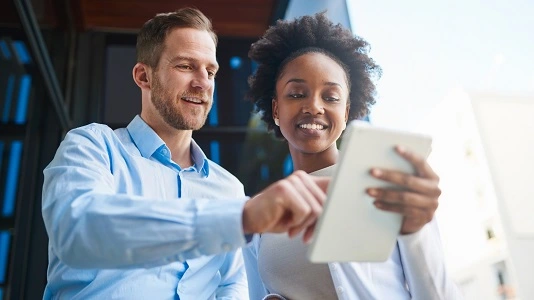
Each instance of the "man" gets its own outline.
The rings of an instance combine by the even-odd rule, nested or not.
[[[49,258],[48,281],[44,299],[247,299],[248,295],[240,247],[246,244],[246,234],[262,232],[287,232],[293,236],[303,231],[305,239],[310,238],[317,217],[321,212],[328,180],[314,178],[299,171],[276,183],[249,200],[244,194],[242,184],[223,168],[208,160],[192,138],[192,131],[203,126],[213,101],[214,79],[218,69],[215,52],[217,39],[207,18],[198,10],[187,8],[171,13],[158,15],[145,24],[138,35],[137,48],[137,63],[133,69],[133,79],[142,91],[142,111],[127,127],[113,131],[105,125],[92,124],[70,131],[61,144],[54,159],[44,171],[43,202],[43,216],[49,237]]]

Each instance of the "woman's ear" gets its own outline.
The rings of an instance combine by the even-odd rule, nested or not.
[[[346,106],[345,117],[345,122],[343,128],[344,131],[346,128],[347,123],[349,118],[350,108],[350,106],[348,105]]]
[[[272,100],[272,116],[275,121],[276,126],[277,125],[279,124],[276,124],[278,119],[279,119],[278,112],[278,102],[274,97]]]
[[[133,78],[135,82],[142,90],[146,89],[150,89],[151,87],[150,69],[151,68],[146,65],[138,62],[133,68],[132,73]]]

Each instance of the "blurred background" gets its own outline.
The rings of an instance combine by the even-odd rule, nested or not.
[[[251,195],[273,181],[290,174],[292,167],[286,145],[266,132],[251,104],[244,100],[248,77],[256,67],[247,57],[249,47],[273,22],[326,10],[329,17],[366,39],[371,45],[370,54],[383,69],[383,77],[377,81],[378,99],[367,119],[378,126],[431,134],[434,142],[430,162],[441,178],[442,196],[437,214],[449,271],[468,299],[534,299],[534,286],[529,282],[534,274],[534,223],[529,216],[534,212],[531,195],[520,193],[509,199],[507,190],[519,181],[509,182],[504,174],[522,175],[523,190],[533,178],[534,164],[517,159],[517,151],[511,151],[514,161],[496,159],[500,152],[487,150],[492,144],[508,145],[528,155],[534,130],[533,123],[514,125],[516,121],[532,118],[525,109],[506,112],[502,106],[482,116],[474,103],[534,103],[534,2],[527,0],[491,1],[459,0],[444,1],[322,0],[113,0],[0,0],[0,177],[0,299],[41,299],[46,280],[48,242],[41,216],[42,169],[49,163],[65,133],[72,128],[94,122],[104,123],[113,128],[125,127],[140,110],[140,92],[130,76],[135,60],[136,31],[155,14],[193,5],[210,17],[219,36],[217,55],[220,67],[216,82],[214,105],[205,127],[193,135],[209,158],[231,171],[244,183],[247,194]],[[519,126],[524,135],[492,134],[496,129],[480,128],[481,122]],[[505,168],[522,163],[522,168]]]

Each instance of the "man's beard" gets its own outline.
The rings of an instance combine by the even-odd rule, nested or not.
[[[172,127],[179,130],[198,130],[204,125],[208,114],[211,108],[211,104],[205,111],[200,105],[197,109],[189,111],[186,116],[177,108],[176,103],[172,96],[167,93],[159,80],[158,76],[153,76],[152,93],[151,100],[153,104],[166,123]],[[205,100],[209,97],[201,93],[189,92],[185,92],[180,97],[188,96],[191,97],[196,97]],[[199,117],[200,114],[204,114],[203,115]]]

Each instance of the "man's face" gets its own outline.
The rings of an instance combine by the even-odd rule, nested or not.
[[[176,28],[167,35],[165,42],[165,46],[160,58],[157,69],[152,71],[151,100],[153,107],[168,125],[178,130],[198,130],[203,126],[213,103],[214,80],[218,67],[216,59],[215,44],[208,32],[189,28]]]

